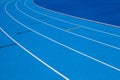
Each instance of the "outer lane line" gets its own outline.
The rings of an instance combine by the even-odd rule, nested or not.
[[[65,48],[66,48],[74,52],[79,54],[92,60],[102,64],[108,67],[120,72],[120,69],[116,67],[102,61],[90,56],[79,51],[72,48],[57,41],[42,34],[30,28],[19,21],[12,16],[11,16],[7,10],[7,8],[8,4],[6,4],[4,8],[7,15],[12,18],[12,19],[23,27],[35,33],[44,38],[49,40],[50,41],[62,46]]]
[[[22,13],[23,14],[27,16],[32,19],[34,19],[34,20],[49,26],[51,27],[59,30],[73,35],[86,39],[96,43],[101,44],[105,46],[107,46],[115,49],[120,50],[120,48],[106,43],[99,41],[96,40],[88,37],[77,34],[66,30],[60,28],[56,26],[50,24],[46,22],[40,20],[29,15],[24,12],[17,7],[18,2],[16,2],[15,5],[16,9]]]
[[[39,7],[52,12],[55,13],[62,15],[69,16],[67,17],[72,17],[78,19],[85,20],[90,22],[94,22],[95,23],[104,25],[108,26],[117,27],[115,28],[120,28],[120,26],[110,24],[106,23],[93,20],[82,18],[70,15],[60,12],[49,9],[46,8],[38,5],[39,4],[34,3],[34,0],[32,0],[33,4],[34,4]]]
[[[41,13],[38,11],[34,10],[27,5],[26,4],[27,0],[24,2],[24,4],[28,9],[32,10],[32,11],[37,13],[48,17],[59,21],[73,25],[82,27],[83,28],[94,31],[106,34],[113,36],[118,37],[120,38],[120,35],[115,34],[103,31],[96,29],[85,26],[74,23],[61,19],[50,16],[46,14]],[[40,6],[40,8],[41,8],[41,7]]]

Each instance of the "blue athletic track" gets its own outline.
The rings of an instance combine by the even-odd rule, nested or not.
[[[84,19],[53,11],[39,6],[35,4],[32,0],[0,0],[0,80],[120,80],[120,26],[116,26],[108,24],[95,21],[89,20]]]

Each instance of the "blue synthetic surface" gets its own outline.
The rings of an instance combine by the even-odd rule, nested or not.
[[[44,0],[34,0],[35,3],[42,6],[47,8],[53,10],[61,12],[72,15],[84,18],[98,21],[107,23],[111,24],[118,25],[120,26],[120,0],[108,0],[110,1],[106,0],[89,0],[91,1],[87,0],[68,0],[70,1],[66,0],[50,0],[52,1]]]
[[[119,26],[109,25],[107,25],[77,18],[69,16],[54,12],[38,6],[31,0],[11,0],[7,0],[2,2],[2,0],[1,0],[0,9],[0,65],[0,80],[65,80],[64,75],[66,78],[72,80],[120,80],[120,30]],[[32,53],[40,59],[44,61],[48,66],[44,64],[30,54],[30,52]],[[59,72],[57,74],[54,70],[49,67],[50,66],[56,70]],[[60,73],[64,76],[63,77],[59,74]]]

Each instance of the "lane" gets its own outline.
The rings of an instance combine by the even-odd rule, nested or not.
[[[72,48],[73,46],[73,44],[76,48],[76,44],[75,46],[76,42],[75,44],[73,42],[72,45],[73,43],[72,47],[70,47],[60,43],[61,42],[58,42],[42,34],[26,26],[20,22],[18,21],[13,17],[10,18],[12,18],[22,25],[23,26],[28,29],[39,35],[44,37],[45,38],[49,39],[49,40],[58,44],[73,51],[87,57],[101,63],[105,65],[115,69],[115,68],[110,65],[96,59],[83,53]],[[111,56],[111,57],[110,56],[110,53],[109,55],[110,59],[109,57],[109,59],[106,57],[108,56],[109,50],[107,54],[106,53],[106,52],[103,50],[101,51],[104,51],[104,52],[100,52],[103,53],[105,52],[105,54],[103,54],[102,55],[102,56],[100,56],[101,54],[100,55],[98,53],[97,55],[89,52],[90,51],[86,52],[89,53],[95,56],[96,58],[96,56],[103,59],[107,61],[107,60],[111,63],[115,65],[120,65],[115,62],[113,61],[115,60],[109,61],[111,60],[110,58],[112,58],[113,59],[117,60],[115,61],[119,60],[119,54],[113,55],[112,53]],[[68,34],[63,34],[64,35],[63,38],[61,36],[60,39],[57,37],[59,36],[54,36],[56,39],[56,37],[60,40],[64,43],[65,42],[66,42],[68,43],[67,44],[71,45],[71,41],[69,42],[67,42],[69,40],[67,39],[66,38],[67,41],[63,40],[66,36],[67,35],[68,37]],[[89,43],[86,45],[82,44],[78,46],[82,46],[81,45],[86,47],[83,48],[87,49],[84,51],[88,50],[90,50],[85,48],[89,46],[87,45],[91,43],[87,42]],[[28,24],[26,23],[30,21],[30,19],[26,17],[27,21],[27,22],[22,22],[26,24]],[[19,13],[16,12],[14,13],[21,14],[21,16],[25,17],[26,16],[22,14],[18,12]],[[76,36],[69,36],[71,37],[73,38],[71,39],[70,40],[74,39],[77,39],[72,37],[74,37]],[[49,31],[47,30],[42,28],[43,33],[44,31],[43,30]],[[108,55],[107,56],[104,57],[103,58],[103,55],[104,55]],[[53,33],[51,37],[54,35]],[[11,4],[9,7],[12,6]],[[95,47],[96,49],[96,46],[92,46]],[[58,32],[60,32],[59,29]],[[53,32],[57,33],[54,31],[53,31]],[[112,51],[115,52],[115,50]],[[110,50],[112,49],[107,49]],[[18,18],[17,16],[16,18]],[[93,47],[92,49],[94,49]],[[101,48],[99,49],[101,50]],[[111,53],[111,51],[109,52]],[[14,5],[13,6],[14,8]],[[37,29],[38,31],[38,28]],[[91,51],[91,48],[90,49]],[[96,50],[95,51],[96,53]],[[113,57],[114,56],[116,57]]]
[[[110,36],[103,34],[97,34],[96,32],[92,32],[88,30],[84,30],[79,28],[80,29],[76,29],[70,30],[71,32],[84,35],[88,35],[86,36],[89,37],[98,41],[109,44],[110,45],[112,45],[116,47],[120,48],[120,38],[118,38]],[[88,32],[89,32],[89,33],[88,34]]]
[[[16,46],[8,46],[8,47],[0,48],[0,65],[2,65],[0,66],[0,80],[24,80],[27,79],[27,80],[32,80],[35,79],[35,80],[40,80],[40,79],[47,80],[51,79],[51,80],[59,80],[60,79],[60,80],[66,80],[61,77],[55,73],[52,70],[46,67],[45,65],[44,65],[35,59],[35,58],[28,54],[28,52],[25,51],[23,49],[19,47],[19,45]],[[5,34],[3,34],[3,31],[2,32],[0,27],[0,35],[2,38],[0,39],[0,42],[1,42],[1,40],[5,40],[3,42],[8,42],[9,41],[10,44],[11,42],[14,43],[12,40],[10,40]],[[2,43],[0,43],[1,45]],[[7,43],[5,43],[6,45]]]
[[[41,12],[46,14],[46,13],[50,16],[56,17],[57,15],[57,18],[62,19],[66,21],[68,21],[72,23],[75,23],[80,25],[87,26],[89,25],[90,28],[98,29],[99,30],[112,33],[120,35],[119,26],[115,26],[113,28],[111,24],[111,26],[109,25],[110,26],[103,24],[98,23],[100,22],[93,22],[92,20],[92,22],[89,20],[87,20],[79,18],[74,18],[70,16],[66,15],[66,16],[63,14],[61,14],[57,12],[57,14],[54,10],[54,12],[45,8],[38,6],[37,7],[35,3],[33,6],[33,2],[29,1],[27,1],[27,5],[31,7],[32,5],[32,8],[36,9],[41,11]]]

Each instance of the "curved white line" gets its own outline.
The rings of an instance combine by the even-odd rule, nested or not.
[[[12,19],[23,27],[35,33],[44,38],[49,40],[50,41],[62,46],[65,48],[66,48],[74,52],[86,57],[92,60],[102,64],[108,67],[118,71],[120,72],[120,69],[111,65],[104,62],[95,58],[81,52],[72,48],[57,41],[42,34],[30,28],[22,23],[16,19],[10,14],[9,13],[7,10],[7,5],[9,4],[6,4],[4,8],[5,8],[5,11],[8,16],[12,18]]]
[[[63,15],[70,17],[72,17],[78,19],[85,20],[91,22],[96,22],[94,23],[105,25],[114,27],[119,28],[120,28],[120,26],[110,24],[101,22],[88,19],[78,17],[70,15],[60,12],[59,12],[52,10],[46,8],[38,5],[35,3],[34,2],[33,0],[32,0],[33,4],[34,4],[39,7],[45,9],[49,11]]]
[[[50,69],[62,77],[67,80],[71,80],[65,76],[55,69],[49,65],[45,62],[35,55],[33,54],[35,53],[33,53],[27,49],[22,45],[19,43],[14,39],[5,31],[0,27],[0,30],[10,39],[15,43],[21,48],[33,57],[41,63],[43,64]]]
[[[27,0],[24,2],[24,4],[25,6],[32,11],[37,13],[48,17],[62,22],[70,24],[75,26],[79,26],[86,29],[98,32],[106,34],[113,36],[118,37],[120,38],[120,35],[115,34],[103,31],[96,29],[85,26],[74,23],[61,19],[50,16],[46,14],[44,14],[38,11],[34,10],[27,5],[26,4]],[[40,6],[40,8],[41,8],[41,7]]]
[[[96,40],[85,36],[74,33],[66,30],[64,30],[56,26],[50,24],[46,22],[40,20],[29,15],[24,12],[17,7],[17,3],[19,2],[16,2],[15,6],[17,10],[21,12],[23,14],[29,17],[30,18],[35,20],[46,25],[50,26],[51,27],[59,30],[73,35],[86,39],[91,41],[97,43],[110,47],[115,49],[120,50],[120,48],[106,43],[99,41]]]

